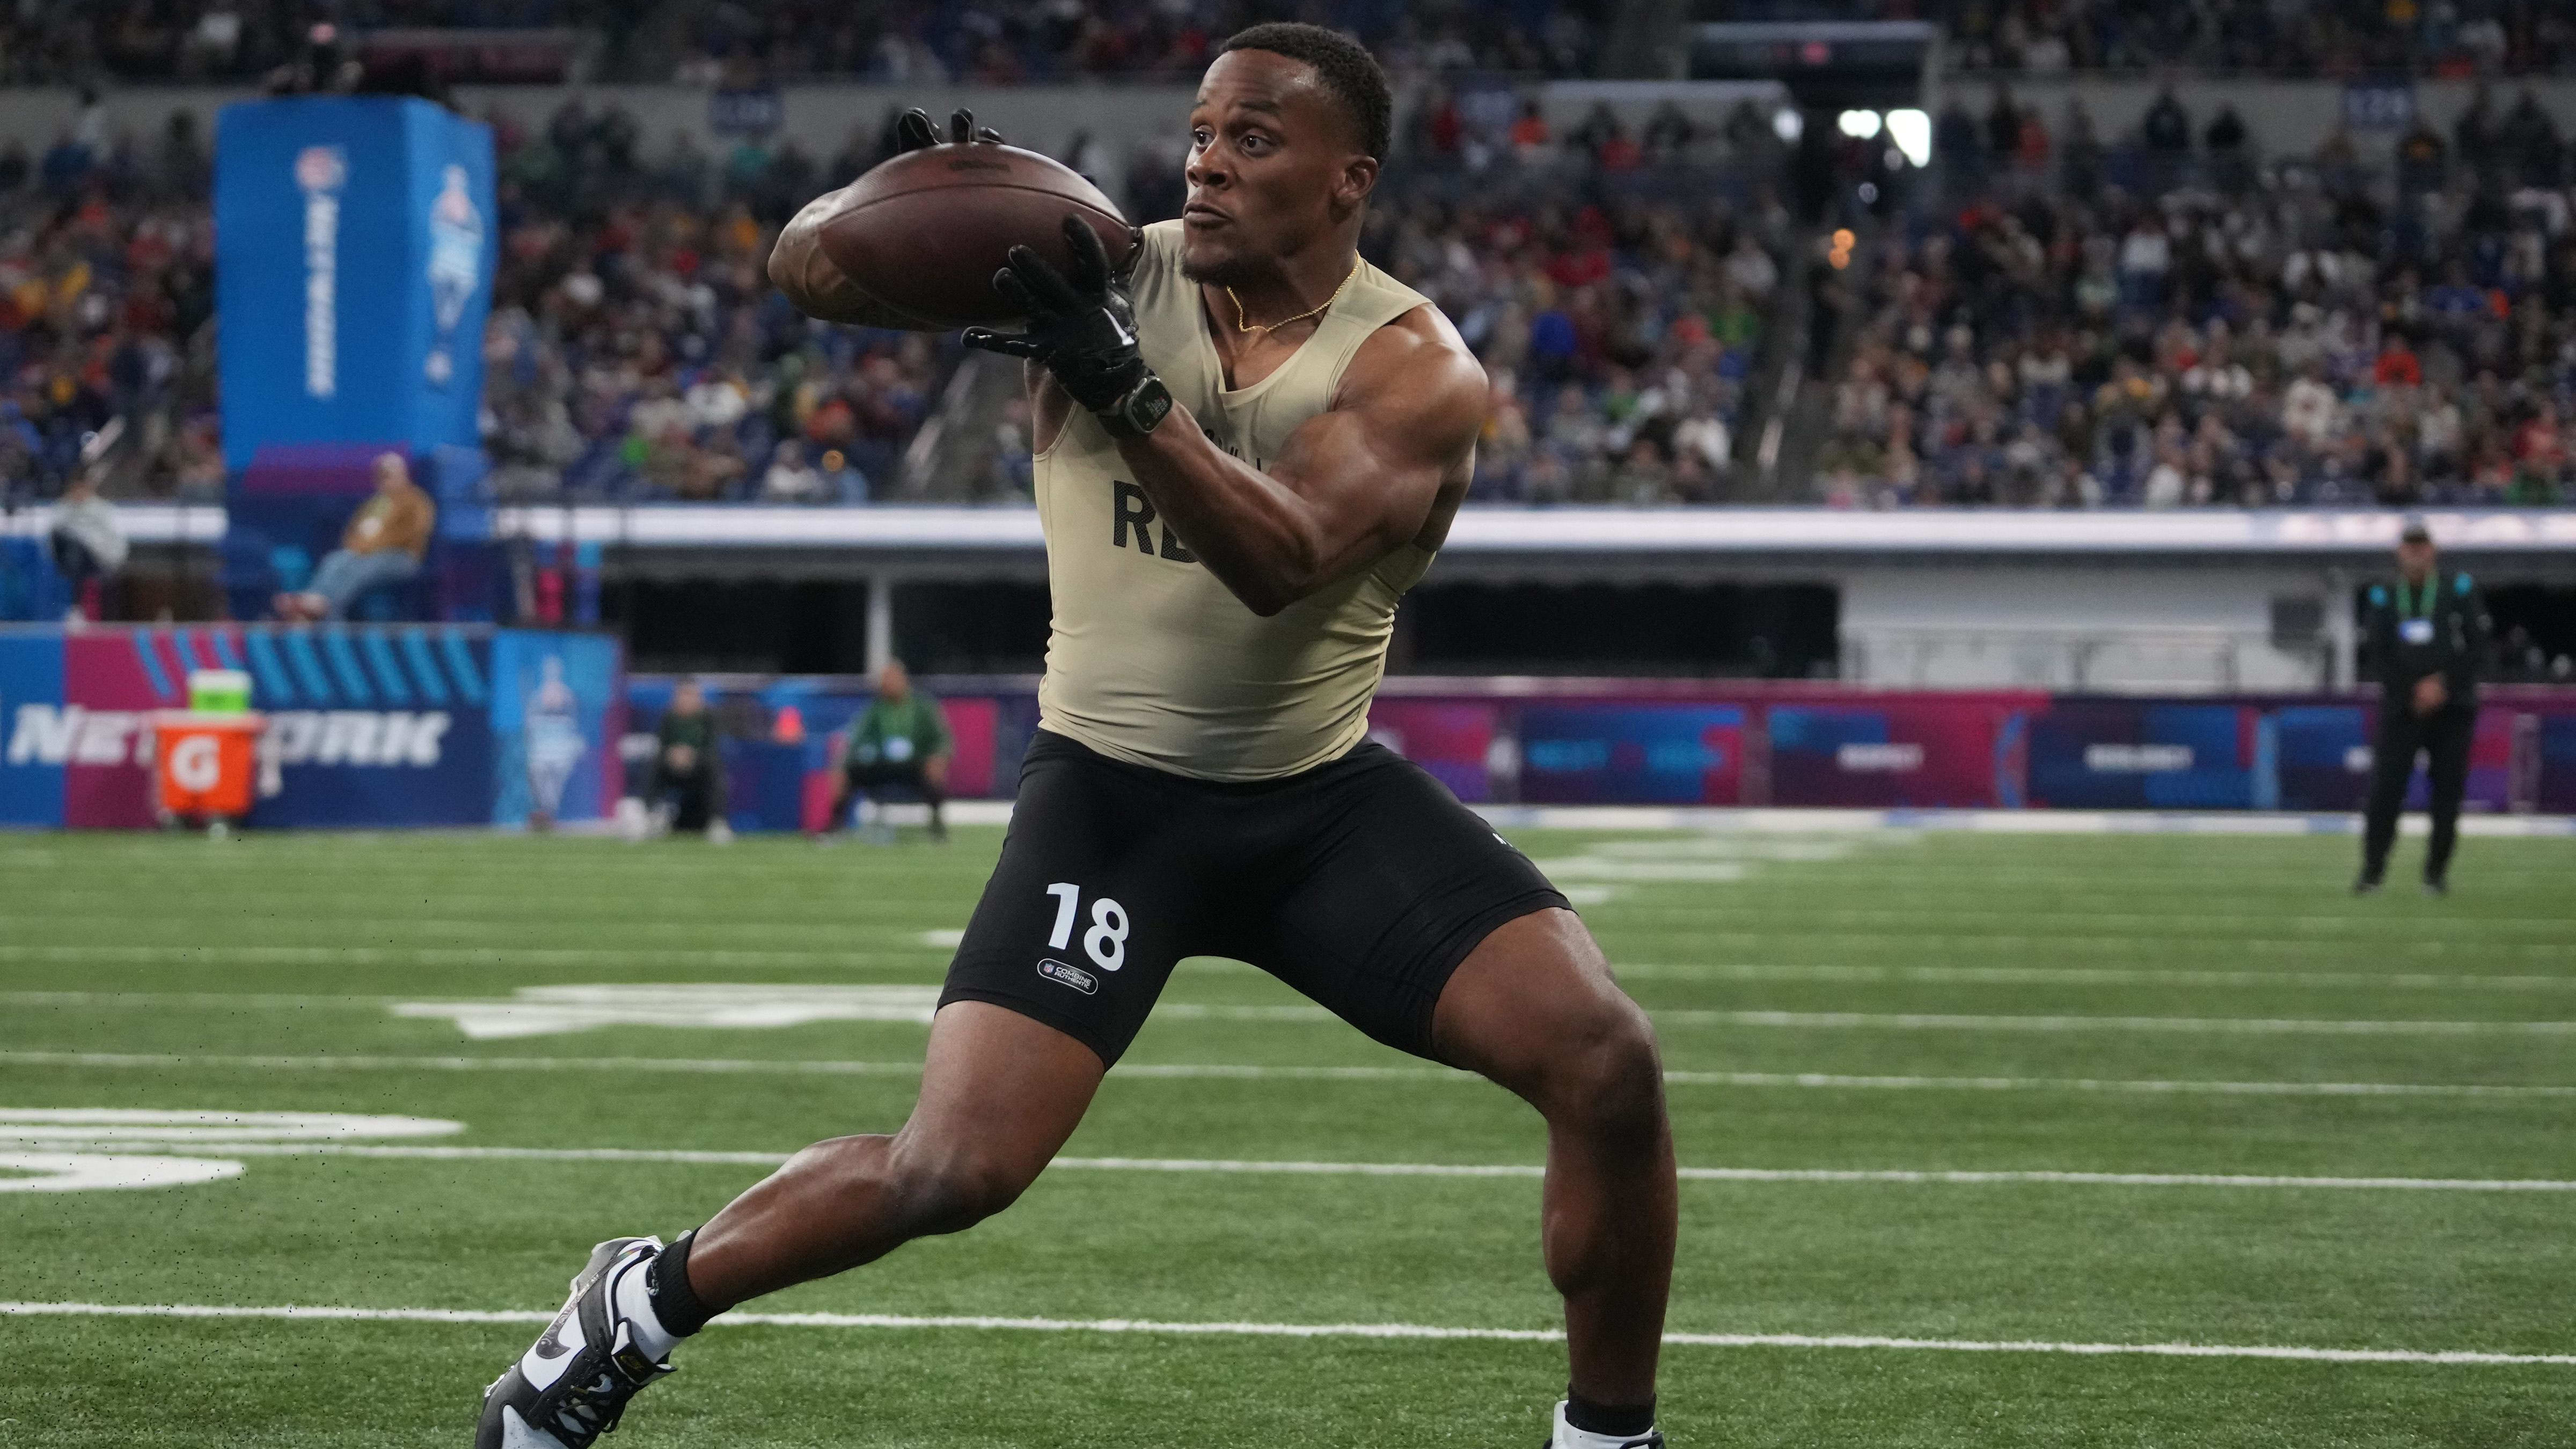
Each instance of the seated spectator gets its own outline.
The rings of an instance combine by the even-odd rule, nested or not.
[[[373,463],[377,490],[357,512],[345,530],[341,547],[324,557],[304,592],[279,594],[274,604],[278,617],[291,623],[345,618],[350,607],[368,590],[405,583],[417,575],[432,533],[436,510],[428,496],[411,481],[407,463],[398,453],[380,454]]]

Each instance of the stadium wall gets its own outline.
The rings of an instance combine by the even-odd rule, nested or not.
[[[1659,681],[1390,679],[1371,713],[1372,736],[1416,761],[1468,803],[1904,808],[2354,811],[2367,787],[2376,695],[2350,692],[2171,697],[2064,694],[2030,690],[1898,691],[1825,686]],[[742,831],[814,829],[826,814],[841,731],[868,699],[856,678],[707,678],[725,728],[732,825]],[[2576,813],[2576,688],[2491,688],[2474,746],[2467,808],[2486,813]],[[1031,681],[959,677],[923,681],[947,708],[958,745],[950,784],[960,797],[1007,798],[1038,714]],[[667,705],[673,678],[638,675],[629,692],[629,717],[647,729]],[[650,754],[650,735],[630,736],[628,754]]]
[[[280,628],[215,624],[159,627],[0,628],[0,827],[151,828],[154,712],[185,708],[191,670],[238,668],[253,676],[253,704],[265,715],[258,803],[246,823],[255,826],[343,828],[520,825],[550,796],[556,820],[603,819],[624,790],[620,760],[608,743],[623,735],[626,700],[622,645],[610,636],[458,626]]]

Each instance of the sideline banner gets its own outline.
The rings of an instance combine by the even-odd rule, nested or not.
[[[257,802],[246,822],[255,827],[469,826],[523,821],[529,792],[524,734],[530,715],[545,721],[557,700],[544,694],[546,658],[560,658],[575,707],[551,738],[582,743],[548,758],[567,757],[558,819],[597,819],[621,790],[614,748],[624,709],[620,646],[609,637],[450,626],[335,626],[296,628],[218,625],[0,630],[0,825],[144,829],[155,825],[151,714],[186,705],[188,674],[197,669],[241,669],[253,679],[252,704],[268,721],[259,745]],[[498,813],[509,796],[517,814]]]
[[[2258,708],[2236,703],[2070,700],[2053,701],[2032,723],[2029,762],[2029,804],[2056,808],[2203,810],[2281,808],[2278,770],[2265,768],[2280,761],[2270,715]]]
[[[1951,696],[1915,694],[1831,704],[1776,705],[1767,709],[1771,805],[1870,808],[2010,808],[2024,804],[2026,713],[2015,696],[1970,693]]]
[[[64,784],[69,742],[60,737],[64,695],[64,651],[58,630],[0,630],[0,826],[61,826],[64,822]]]
[[[626,710],[621,647],[609,636],[504,630],[495,633],[491,650],[493,685],[488,726],[499,765],[496,800],[487,818],[502,826],[526,825],[538,814],[557,822],[598,819],[609,813],[622,791],[622,766],[615,743],[623,734]]]
[[[1534,803],[1698,804],[1729,805],[1740,803],[1745,709],[1732,704],[1568,705],[1524,706],[1519,713],[1520,799]]]

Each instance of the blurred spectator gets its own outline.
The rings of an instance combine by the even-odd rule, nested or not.
[[[2187,154],[2192,148],[2191,124],[2189,116],[2176,97],[2171,86],[2167,85],[2160,90],[2156,99],[2147,110],[2140,124],[2140,139],[2149,152],[2166,157],[2177,157]]]
[[[323,557],[304,592],[279,594],[275,606],[278,617],[291,623],[344,618],[352,605],[369,590],[404,583],[417,575],[435,522],[435,508],[428,496],[411,481],[407,464],[400,454],[379,454],[374,463],[376,491],[348,523],[340,548]]]
[[[760,485],[760,496],[763,501],[787,503],[809,503],[833,501],[823,476],[806,462],[802,445],[793,439],[779,443]]]
[[[824,833],[826,839],[852,823],[854,801],[881,807],[883,792],[896,788],[916,794],[929,807],[931,838],[944,841],[945,780],[954,743],[945,714],[936,698],[914,687],[902,662],[890,660],[879,670],[875,695],[866,711],[850,725],[834,800]],[[891,842],[894,832],[880,814],[868,823],[869,838]]]
[[[85,471],[76,475],[57,504],[48,529],[48,546],[53,562],[71,590],[74,601],[67,622],[95,621],[104,617],[104,585],[122,569],[129,549],[114,507],[98,496],[93,478]]]
[[[660,829],[706,834],[713,843],[730,838],[722,754],[722,731],[698,681],[685,678],[675,685],[672,697],[655,731],[655,751],[645,796]]]

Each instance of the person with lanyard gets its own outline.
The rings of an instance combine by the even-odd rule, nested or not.
[[[875,699],[850,728],[840,784],[823,839],[850,822],[853,797],[876,800],[879,791],[893,786],[917,794],[929,808],[931,839],[944,840],[945,771],[953,746],[944,712],[935,698],[911,685],[905,665],[891,660],[880,671]],[[894,832],[880,815],[867,838],[890,843]]]
[[[2367,593],[2364,640],[2382,683],[2373,751],[2373,775],[2365,813],[2364,861],[2354,892],[2365,894],[2379,889],[2419,751],[2428,757],[2431,829],[2423,876],[2426,892],[2444,895],[2464,792],[2477,711],[2477,676],[2492,627],[2468,573],[2442,573],[2430,532],[2421,522],[2409,521],[2397,549],[2399,576],[2393,583],[2373,585]]]

